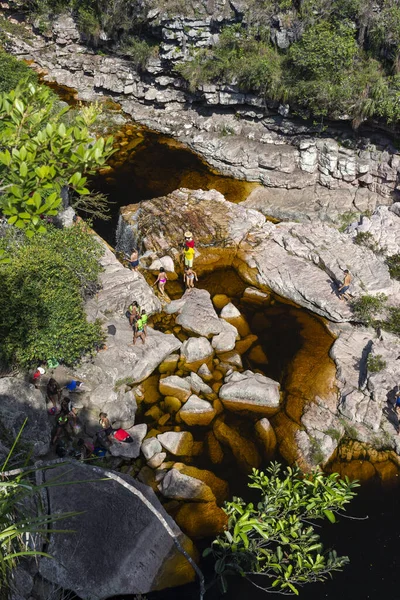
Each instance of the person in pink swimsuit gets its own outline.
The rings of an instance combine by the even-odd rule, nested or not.
[[[158,288],[160,292],[164,297],[165,295],[164,288],[167,281],[167,275],[165,271],[164,267],[160,267],[160,271],[158,276],[157,279],[153,285],[153,286],[157,284],[158,284]]]

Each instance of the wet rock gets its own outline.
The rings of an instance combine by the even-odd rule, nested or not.
[[[253,346],[258,340],[258,336],[250,334],[243,339],[236,343],[235,348],[236,352],[237,352],[242,355],[243,354]]]
[[[255,345],[249,353],[248,356],[249,359],[259,365],[267,365],[269,361],[261,345]]]
[[[224,373],[231,370],[232,366],[238,369],[242,369],[242,361],[241,357],[239,353],[235,351],[231,351],[229,352],[223,352],[218,355],[221,361],[219,368],[223,369]]]
[[[212,300],[214,307],[218,310],[223,309],[226,305],[230,303],[230,301],[229,297],[224,294],[217,294],[213,296]]]
[[[189,383],[184,379],[175,375],[160,379],[159,388],[161,393],[165,396],[172,396],[177,398],[184,403],[188,399],[191,394],[191,387]]]
[[[145,505],[142,499],[113,480],[103,480],[101,469],[74,461],[57,467],[48,472],[42,472],[44,478],[78,482],[85,481],[84,485],[68,486],[68,494],[63,486],[49,486],[48,493],[50,514],[64,514],[72,511],[74,515],[65,519],[62,527],[71,531],[67,535],[49,533],[47,550],[52,558],[41,557],[39,569],[42,576],[62,588],[71,590],[80,597],[98,600],[116,595],[126,595],[134,592],[143,594],[166,587],[182,584],[194,578],[193,570],[175,547],[172,539],[155,516]],[[148,487],[123,474],[123,479],[144,496],[168,523],[186,549],[194,556],[193,545],[179,530],[172,519],[167,515],[153,492]],[[107,523],[107,552],[104,551],[104,530],[98,523]],[[85,544],[78,542],[85,531]],[[174,566],[172,572],[170,560]]]
[[[244,291],[242,298],[244,301],[258,305],[265,305],[269,304],[270,298],[270,294],[269,294],[254,287],[247,287]]]
[[[47,414],[45,398],[40,390],[22,380],[15,377],[5,377],[0,379],[0,424],[9,437],[2,439],[3,450],[0,451],[4,459],[18,435],[26,417],[28,419],[20,438],[21,442],[32,448],[33,457],[43,456],[49,452],[51,437],[51,425]]]
[[[212,374],[210,370],[206,364],[204,364],[200,366],[197,372],[197,373],[204,381],[208,382],[212,380]]]
[[[147,424],[139,424],[129,429],[128,432],[134,442],[129,443],[125,442],[121,442],[114,440],[112,444],[109,448],[110,455],[117,457],[136,458],[140,455],[140,451],[142,443],[147,432]]]
[[[158,483],[156,480],[154,470],[148,466],[144,466],[138,474],[137,479],[157,493],[158,491]]]
[[[208,426],[215,416],[215,411],[211,403],[201,399],[195,395],[192,395],[183,406],[178,413],[181,419],[189,426]]]
[[[157,435],[157,439],[161,442],[162,445],[167,451],[176,456],[183,456],[192,454],[193,444],[193,435],[189,432],[174,432],[170,431],[162,434]]]
[[[200,480],[182,473],[173,467],[165,476],[158,486],[159,490],[164,497],[180,500],[189,500],[199,502],[215,502],[215,497],[209,486]]]
[[[212,346],[217,353],[228,352],[234,349],[236,341],[238,337],[238,332],[236,328],[228,323],[225,323],[222,332],[212,338]]]
[[[261,458],[255,445],[251,440],[245,438],[232,428],[227,425],[219,418],[214,422],[213,429],[214,435],[220,443],[229,447],[233,454],[241,470],[249,474],[253,468],[259,468],[261,462]]]
[[[218,441],[213,432],[209,431],[206,436],[206,442],[208,454],[210,459],[213,464],[220,464],[224,458],[224,454],[221,445]]]
[[[275,433],[272,426],[267,418],[263,418],[256,422],[255,429],[256,433],[263,445],[266,460],[270,460],[274,453],[276,448],[277,442]]]
[[[229,497],[229,487],[226,481],[218,477],[212,472],[205,469],[201,469],[181,463],[175,463],[174,468],[179,470],[183,474],[194,478],[204,482],[212,491],[215,496],[216,502],[218,505],[222,505]]]
[[[161,452],[154,454],[147,462],[147,464],[150,468],[155,469],[159,467],[165,460],[166,456],[167,456],[165,452]]]
[[[141,448],[141,450],[146,459],[147,460],[151,459],[155,454],[162,452],[162,448],[161,444],[156,438],[152,437],[153,438],[148,438],[143,441]]]
[[[217,506],[216,502],[197,503],[191,502],[185,504],[179,508],[178,512],[174,515],[174,519],[178,526],[191,538],[196,539],[200,539],[208,537],[213,538],[221,533],[227,527],[228,518],[225,512]]]
[[[164,373],[173,372],[176,370],[178,362],[179,362],[180,356],[179,354],[170,354],[159,366],[159,372],[163,374]]]
[[[249,371],[242,373],[236,373],[225,378],[225,382],[219,391],[219,396],[225,408],[237,412],[248,411],[270,416],[276,413],[279,409],[280,396],[279,387],[279,383],[260,374]]]
[[[186,363],[196,363],[203,362],[212,356],[213,356],[214,352],[213,348],[207,338],[203,337],[192,337],[182,343],[181,352],[181,356],[185,359]]]
[[[169,413],[173,414],[177,412],[178,412],[182,405],[181,401],[177,398],[172,396],[166,396],[164,399],[165,409],[169,411]]]
[[[213,392],[211,387],[205,383],[203,381],[201,377],[192,371],[188,380],[191,386],[192,391],[196,394],[202,393],[206,395],[211,394]]]
[[[221,311],[220,316],[221,318],[226,319],[232,319],[240,317],[241,315],[240,311],[230,302],[224,306]]]

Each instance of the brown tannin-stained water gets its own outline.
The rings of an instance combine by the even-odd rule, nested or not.
[[[217,173],[198,156],[182,144],[167,136],[161,135],[134,124],[127,124],[114,135],[116,152],[109,161],[110,170],[93,177],[91,183],[92,189],[106,194],[114,202],[112,222],[95,222],[95,230],[111,244],[115,246],[115,232],[120,207],[141,201],[166,195],[179,188],[200,189],[215,189],[223,194],[228,201],[235,202],[242,202],[258,184],[234,179]]]

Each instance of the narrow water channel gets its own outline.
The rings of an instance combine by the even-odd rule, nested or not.
[[[114,246],[119,207],[154,197],[165,195],[180,187],[211,189],[218,189],[229,201],[241,201],[249,194],[254,185],[221,176],[213,172],[194,154],[170,139],[131,124],[124,127],[116,137],[119,151],[110,160],[111,170],[92,179],[92,189],[106,193],[114,204],[112,221],[95,223],[95,230]],[[399,556],[398,545],[400,529],[397,516],[398,506],[398,490],[384,491],[371,485],[363,488],[358,497],[348,509],[348,514],[365,520],[342,519],[337,525],[325,524],[321,530],[322,540],[326,548],[335,547],[339,554],[349,555],[352,564],[324,584],[309,585],[300,594],[306,600],[381,600],[398,600],[400,596],[393,574]],[[315,386],[330,385],[333,366],[327,355],[333,340],[321,320],[306,311],[278,301],[261,310],[239,305],[253,332],[259,336],[260,344],[268,360],[263,364],[255,364],[250,357],[244,356],[245,366],[259,369],[267,375],[280,381],[289,401],[292,392],[292,410],[296,411],[295,388],[300,386],[305,399],[312,396]],[[204,287],[213,295],[219,293],[228,294],[237,305],[245,284],[235,273],[225,271],[206,277],[199,282],[199,287]],[[146,595],[149,600],[189,600],[198,598],[197,583],[188,586]],[[225,597],[230,600],[249,598],[256,600],[266,597],[265,593],[257,590],[247,583],[236,580]],[[233,493],[247,493],[243,480],[237,479],[227,463],[217,475],[229,480]],[[222,597],[214,587],[207,594],[207,600],[213,600]],[[177,288],[168,292],[172,297],[181,291]],[[209,564],[202,567],[207,571]]]

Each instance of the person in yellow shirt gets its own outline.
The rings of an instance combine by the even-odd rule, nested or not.
[[[185,247],[184,250],[184,263],[185,267],[192,268],[193,266],[193,261],[195,253],[194,249],[191,247]]]

